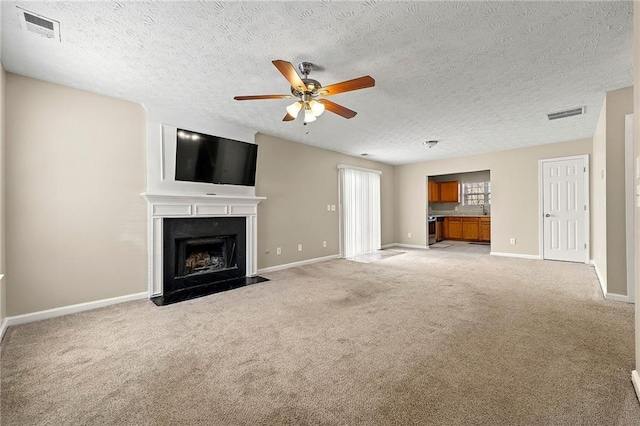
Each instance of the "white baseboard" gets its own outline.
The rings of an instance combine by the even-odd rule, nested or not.
[[[640,403],[640,375],[639,375],[637,370],[633,370],[632,373],[632,382],[637,396]]]
[[[493,256],[505,257],[509,257],[526,259],[541,260],[541,257],[538,255],[521,254],[515,253],[511,253],[493,252],[493,251],[489,254]]]
[[[131,301],[149,298],[149,292],[143,292],[134,294],[105,299],[62,307],[41,311],[21,315],[6,317],[2,324],[1,333],[4,334],[5,329],[10,326],[28,323],[41,320],[53,318],[66,315],[95,309],[115,304]]]
[[[592,259],[590,263],[594,268],[597,278],[599,282],[602,293],[604,299],[613,301],[629,303],[633,303],[627,295],[622,295],[614,293],[607,292],[606,285],[601,273],[598,267]]]
[[[612,293],[606,293],[605,298],[605,299],[613,301],[629,303],[631,303],[627,295],[623,295]]]
[[[323,257],[310,259],[286,264],[278,265],[266,268],[258,269],[258,274],[273,272],[290,268],[306,265],[322,262],[339,258],[339,254],[334,254],[336,255],[331,255]]]
[[[8,322],[7,318],[4,318],[4,319],[0,325],[0,343],[1,343],[4,336],[7,328],[8,326]]]
[[[396,243],[393,243],[389,244],[383,245],[382,244],[381,249],[386,249],[396,247],[397,245]]]
[[[3,338],[7,328],[8,327],[6,318],[3,318],[1,323],[0,326],[0,342],[1,342]],[[4,281],[4,274],[0,274],[0,293],[4,292],[3,291],[3,288],[5,284]],[[6,306],[6,300],[2,301],[0,301],[0,304],[5,304]],[[0,312],[2,312],[2,306],[0,306]]]
[[[600,272],[598,267],[595,263],[594,260],[589,261],[593,266],[598,280],[600,284],[601,289],[604,299],[607,295],[606,284]]]

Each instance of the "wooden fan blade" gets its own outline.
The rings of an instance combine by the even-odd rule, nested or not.
[[[255,100],[274,99],[287,99],[293,97],[290,95],[252,95],[250,96],[235,96],[234,99],[237,100]]]
[[[291,121],[295,120],[295,117],[294,117],[287,113],[283,119],[282,121]]]
[[[364,76],[362,77],[346,81],[323,87],[319,89],[319,93],[325,96],[329,96],[337,94],[361,89],[375,86],[375,81],[372,77],[368,76]]]
[[[317,101],[325,105],[325,109],[336,114],[348,119],[352,118],[358,113],[356,112],[326,99],[322,99],[322,100]]]
[[[294,66],[289,62],[282,60],[275,60],[271,62],[274,64],[274,65],[282,74],[294,88],[299,89],[303,92],[307,90],[306,86],[296,71]]]

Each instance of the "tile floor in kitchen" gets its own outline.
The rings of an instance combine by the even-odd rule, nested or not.
[[[444,240],[429,246],[430,249],[439,250],[443,250],[459,252],[470,253],[484,254],[489,255],[491,250],[490,244],[484,243],[473,243],[464,241]]]

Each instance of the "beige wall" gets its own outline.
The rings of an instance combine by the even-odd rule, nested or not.
[[[633,113],[633,86],[622,89],[608,92],[606,97],[606,225],[607,247],[607,292],[623,295],[627,295],[626,258],[625,188],[625,115]]]
[[[591,249],[591,257],[598,272],[599,276],[603,282],[602,284],[606,292],[607,268],[607,243],[606,210],[606,100],[606,95],[605,95],[593,139],[593,154],[591,164],[591,238],[592,242]]]
[[[636,158],[640,155],[640,73],[640,2],[634,0],[634,28],[633,47],[634,67],[633,69],[634,79],[634,154]],[[640,363],[640,288],[636,287],[635,295],[635,337],[636,359],[636,371]],[[640,282],[640,226],[636,225],[635,235],[636,283],[637,287]],[[635,223],[640,225],[640,208],[635,208]],[[638,396],[640,399],[640,391]]]
[[[482,170],[491,170],[492,204],[491,210],[492,220],[491,252],[530,255],[537,256],[539,251],[538,182],[538,160],[542,159],[592,153],[592,139],[580,140],[544,145],[479,155],[426,162],[396,167],[395,183],[396,193],[396,239],[398,243],[426,246],[426,176]],[[510,245],[510,238],[516,238],[516,245]],[[408,233],[412,233],[412,238],[408,238]]]
[[[0,274],[5,275],[5,268],[6,248],[5,239],[5,184],[6,180],[4,175],[5,171],[4,153],[5,149],[5,84],[6,74],[0,62]],[[6,275],[0,279],[0,325],[6,316]]]
[[[394,243],[394,167],[392,166],[288,141],[258,133],[255,140],[259,147],[256,186],[256,195],[268,197],[259,205],[258,224],[258,268],[263,268],[338,254],[339,248],[338,175],[337,164],[346,164],[373,169],[381,170],[381,237],[383,245]],[[327,204],[336,205],[336,211],[327,211]],[[297,252],[297,244],[303,244],[303,252]],[[282,247],[282,255],[276,255],[276,247]],[[327,248],[322,247],[322,241],[327,241]]]
[[[7,308],[7,314],[11,316],[85,302],[142,292],[147,289],[146,244],[146,205],[140,195],[145,189],[145,112],[140,105],[8,73],[6,79],[6,180]]]

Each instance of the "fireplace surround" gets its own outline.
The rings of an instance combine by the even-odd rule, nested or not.
[[[149,192],[142,194],[148,203],[148,237],[149,297],[158,304],[158,298],[192,287],[202,286],[216,281],[224,283],[239,278],[257,277],[257,205],[266,198],[253,196],[182,194],[154,194]],[[176,257],[178,251],[185,251],[185,265],[179,266]],[[192,269],[189,274],[185,274],[187,258],[195,253],[189,261]],[[226,264],[220,266],[220,258],[225,259]]]

